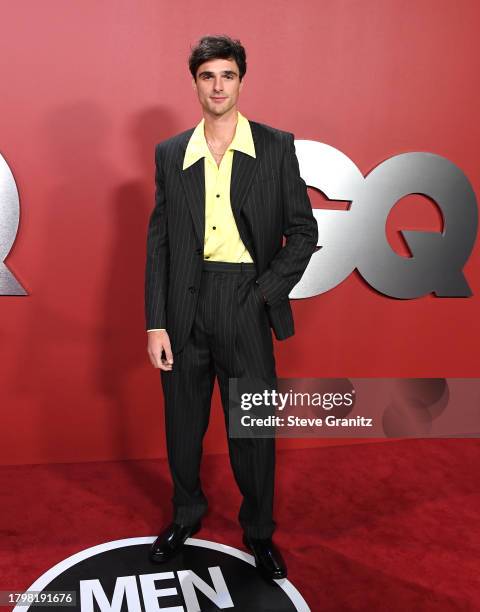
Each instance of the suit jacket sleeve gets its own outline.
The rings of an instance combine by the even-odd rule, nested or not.
[[[155,151],[155,204],[149,220],[147,235],[145,281],[145,307],[146,329],[159,328],[166,328],[166,305],[168,284],[169,256],[165,189],[161,155],[161,146],[157,145]]]
[[[257,282],[269,305],[272,306],[288,297],[289,293],[300,280],[317,245],[318,229],[307,191],[307,185],[300,175],[298,160],[295,152],[294,137],[293,133],[288,133],[286,147],[282,161],[281,172],[283,207],[283,233],[286,239],[285,245],[280,249],[270,263],[269,267],[258,277]]]

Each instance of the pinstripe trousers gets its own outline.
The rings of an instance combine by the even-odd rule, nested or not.
[[[212,393],[216,377],[219,385],[227,433],[229,422],[229,378],[261,378],[276,381],[272,336],[265,304],[256,289],[255,281],[257,274],[253,262],[248,264],[204,261],[195,316],[191,331],[184,348],[174,356],[173,370],[161,372],[165,404],[165,419],[168,459],[173,482],[174,521],[186,525],[194,524],[206,513],[208,504],[200,483],[200,468],[203,438],[208,426]],[[276,526],[273,516],[275,457],[275,438],[228,438],[229,457],[235,479],[243,498],[237,519],[248,537],[261,538],[270,537]]]

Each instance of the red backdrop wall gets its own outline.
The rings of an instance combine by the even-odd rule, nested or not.
[[[14,464],[164,456],[162,400],[158,371],[149,366],[143,315],[143,283],[146,225],[153,203],[154,143],[196,124],[201,117],[187,67],[189,45],[206,33],[224,33],[240,38],[248,51],[248,68],[239,108],[248,117],[295,133],[295,137],[322,141],[343,150],[365,174],[387,157],[406,151],[430,151],[443,155],[462,168],[479,194],[479,72],[478,33],[480,9],[476,0],[361,1],[315,0],[199,4],[185,1],[129,0],[66,2],[59,0],[2,3],[0,25],[2,94],[0,98],[0,150],[15,175],[21,199],[21,219],[18,237],[6,263],[30,294],[25,297],[0,296],[0,361],[2,424],[1,463]],[[402,376],[479,376],[480,317],[479,254],[477,247],[464,271],[475,295],[468,299],[389,299],[369,289],[355,273],[329,293],[293,303],[298,332],[292,339],[276,344],[278,375],[284,377]],[[438,215],[425,198],[409,196],[396,205],[388,226],[393,243],[399,228],[438,229]],[[205,451],[225,452],[225,433],[217,394]],[[296,441],[281,441],[281,446],[300,444]]]

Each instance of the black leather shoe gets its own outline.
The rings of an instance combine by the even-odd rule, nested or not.
[[[153,543],[150,549],[149,557],[152,562],[159,563],[163,563],[173,558],[181,549],[186,539],[192,536],[200,530],[201,526],[201,521],[193,525],[183,525],[173,522],[163,530]]]
[[[286,578],[287,574],[287,570],[285,562],[279,550],[270,538],[257,539],[248,537],[244,533],[243,540],[244,545],[251,550],[255,558],[257,568],[264,577],[275,580],[279,579]]]

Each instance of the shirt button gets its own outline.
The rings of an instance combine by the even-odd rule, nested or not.
[[[216,197],[219,198],[220,196],[220,194],[216,194]]]
[[[212,226],[212,229],[215,230],[216,230],[216,226]]]

